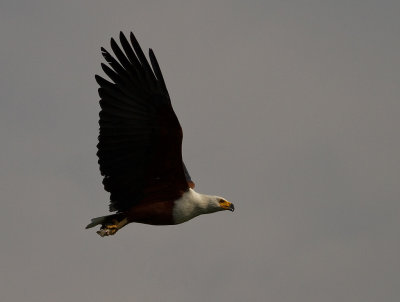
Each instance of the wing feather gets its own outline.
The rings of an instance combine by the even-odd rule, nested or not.
[[[97,155],[99,159],[100,171],[104,177],[103,184],[106,191],[110,192],[110,210],[121,212],[126,210],[138,203],[162,197],[176,199],[191,186],[191,180],[186,168],[183,163],[181,151],[182,137],[182,130],[178,120],[172,108],[168,92],[159,66],[153,51],[149,52],[151,67],[147,60],[135,36],[130,33],[130,44],[121,31],[120,36],[121,49],[115,40],[111,39],[111,48],[115,56],[111,55],[106,49],[101,48],[102,54],[108,64],[100,65],[110,81],[96,75],[95,79],[99,85],[100,107],[99,119],[100,131]]]

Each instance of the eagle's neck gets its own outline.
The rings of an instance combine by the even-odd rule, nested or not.
[[[191,189],[183,194],[181,198],[180,198],[174,202],[173,215],[173,219],[175,224],[179,224],[187,221],[199,215],[204,214],[216,212],[222,209],[218,205],[218,197],[208,195],[200,194]]]

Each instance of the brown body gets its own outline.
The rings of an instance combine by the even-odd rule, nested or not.
[[[134,222],[155,225],[174,225],[173,212],[174,201],[150,201],[152,202],[141,203],[134,206],[126,212],[126,216],[128,220],[128,223]]]

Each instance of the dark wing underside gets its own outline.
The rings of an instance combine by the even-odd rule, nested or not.
[[[115,55],[116,59],[102,47],[102,53],[109,65],[102,64],[102,69],[113,82],[109,82],[96,74],[96,80],[100,86],[99,90],[101,111],[100,112],[100,131],[97,156],[99,157],[100,170],[104,178],[103,182],[105,190],[111,193],[111,201],[110,210],[122,212],[141,202],[157,200],[174,200],[178,198],[190,187],[194,186],[182,160],[181,148],[182,140],[182,129],[172,107],[166,86],[153,51],[149,50],[150,66],[134,35],[130,34],[130,44],[121,31],[120,40],[123,50],[118,46],[114,39],[111,39],[111,47]]]

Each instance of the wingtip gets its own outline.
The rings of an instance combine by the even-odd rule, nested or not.
[[[96,74],[95,75],[95,79],[97,83],[101,88],[105,82],[104,82],[105,80],[100,76]]]
[[[132,43],[136,43],[137,44],[138,43],[136,38],[132,31],[130,33],[130,38]]]

